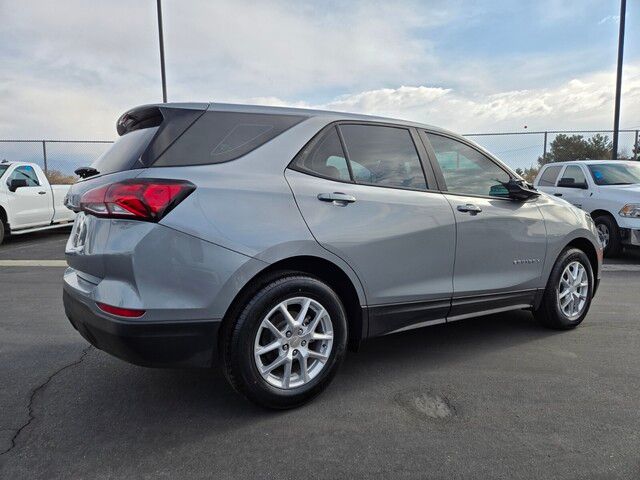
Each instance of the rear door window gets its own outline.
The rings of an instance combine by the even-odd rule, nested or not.
[[[345,181],[350,181],[351,179],[349,170],[344,152],[335,126],[329,129],[326,133],[314,141],[297,156],[292,165],[296,170],[336,180]]]
[[[154,166],[177,166],[211,164],[226,162],[236,159],[250,152],[266,143],[308,117],[299,115],[269,114],[209,111],[202,116],[163,154],[155,161]]]
[[[538,182],[538,186],[555,186],[558,176],[562,168],[559,164],[555,166],[550,166],[545,169],[542,174]]]
[[[339,126],[345,145],[347,157],[356,183],[425,190],[427,186],[424,174],[416,148],[409,131],[404,128],[373,125],[358,125],[347,124]]]

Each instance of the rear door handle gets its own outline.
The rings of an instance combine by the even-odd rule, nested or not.
[[[46,194],[46,191],[39,191],[38,193],[39,195],[43,195]]]
[[[459,205],[457,206],[457,210],[464,213],[470,213],[471,215],[475,215],[478,213],[482,212],[482,209],[476,205],[472,204],[467,204],[465,205]]]
[[[564,195],[561,193],[554,193],[554,196],[558,197],[562,197]]]
[[[334,192],[332,193],[321,193],[317,195],[318,200],[326,202],[332,202],[339,205],[344,205],[355,202],[357,200],[354,196],[346,194],[339,192]]]

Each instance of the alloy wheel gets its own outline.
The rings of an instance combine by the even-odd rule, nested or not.
[[[589,289],[589,281],[588,274],[583,264],[577,261],[573,261],[566,266],[560,278],[557,294],[559,308],[568,319],[574,320],[582,314],[586,306]]]
[[[254,358],[257,369],[264,380],[277,388],[292,389],[306,384],[319,375],[327,363],[331,353],[334,338],[332,321],[326,309],[316,300],[306,297],[295,297],[280,302],[263,319],[257,331],[254,343]]]
[[[610,238],[610,233],[608,228],[607,225],[603,224],[604,223],[599,223],[596,227],[599,239],[604,249],[605,248],[606,248],[609,242]]]

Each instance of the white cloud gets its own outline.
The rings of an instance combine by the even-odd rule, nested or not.
[[[432,29],[455,21],[459,23],[486,9],[463,2],[435,0],[426,8],[416,8],[420,0],[403,2],[367,1],[311,3],[303,2],[230,0],[211,2],[200,0],[190,2],[164,1],[169,98],[174,101],[228,101],[317,107],[362,112],[417,120],[464,132],[512,130],[527,124],[531,128],[606,128],[612,121],[613,76],[608,72],[575,75],[591,51],[503,56],[480,58],[472,56],[444,57],[434,48]],[[13,2],[0,0],[3,27],[0,31],[0,138],[113,138],[116,117],[131,106],[159,101],[160,91],[155,2],[106,1],[89,3],[81,0]],[[640,124],[640,65],[625,65],[623,124]],[[585,12],[580,2],[546,0],[539,8],[547,14],[543,21],[556,22]]]
[[[577,78],[551,88],[516,90],[484,95],[468,95],[451,89],[423,86],[408,86],[371,90],[342,96],[324,104],[311,104],[303,102],[288,102],[278,98],[253,98],[257,103],[308,107],[388,116],[412,120],[440,126],[464,133],[516,130],[527,124],[529,130],[610,128],[613,114],[613,93],[614,77],[612,72],[600,72]],[[640,65],[628,65],[623,83],[624,113],[629,125],[638,123],[640,108]]]
[[[621,20],[619,15],[610,15],[603,17],[598,23],[598,25],[602,25],[606,23],[617,23]]]

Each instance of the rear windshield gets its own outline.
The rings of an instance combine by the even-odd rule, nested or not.
[[[599,185],[619,185],[640,184],[640,165],[630,164],[589,164],[588,167],[596,184]]]
[[[306,118],[298,115],[281,115],[231,112],[214,112],[206,113],[199,119],[163,154],[155,161],[154,166],[176,166],[210,164],[226,162],[236,159],[248,153],[269,141]]]
[[[157,131],[159,127],[153,127],[132,131],[118,138],[107,151],[106,151],[91,165],[101,174],[106,174],[126,170],[132,168],[147,148],[153,137]]]
[[[9,168],[10,164],[3,164],[1,165],[0,166],[0,177],[2,177],[7,170]]]

